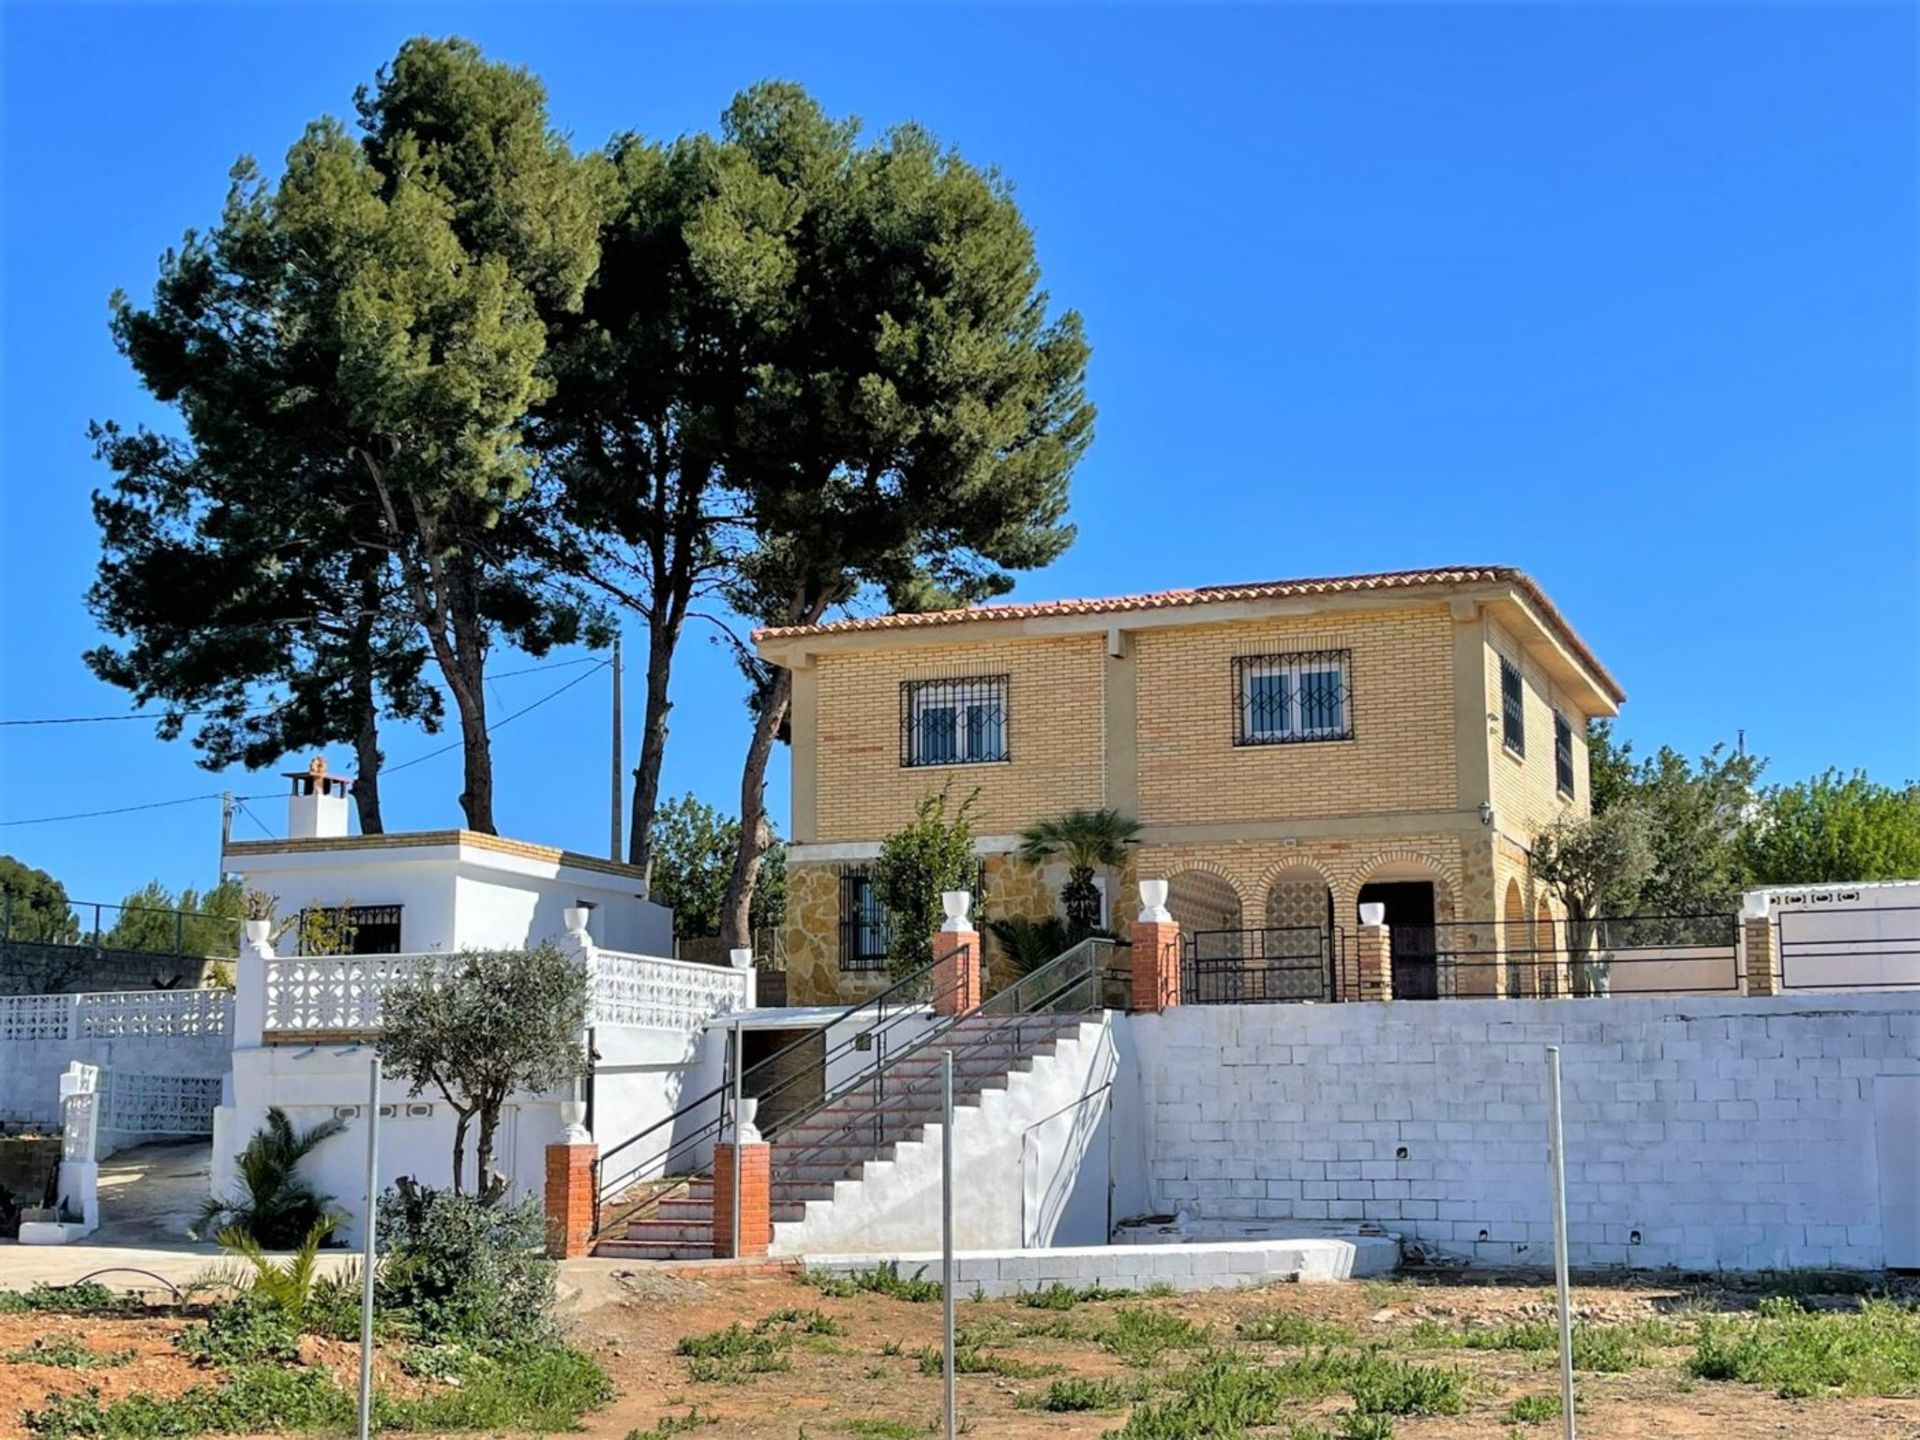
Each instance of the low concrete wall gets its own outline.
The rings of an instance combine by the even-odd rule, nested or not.
[[[1550,1265],[1544,1046],[1562,1046],[1571,1252],[1574,1265],[1695,1268],[1862,1267],[1918,1263],[1897,1252],[1909,1241],[1883,1227],[1881,1172],[1912,1152],[1920,1116],[1911,1103],[1888,1104],[1906,1077],[1920,1074],[1920,996],[1826,994],[1776,997],[1634,997],[1547,1001],[1471,1000],[1338,1005],[1186,1006],[1129,1021],[1141,1063],[1155,1209],[1212,1217],[1364,1220],[1486,1263]]]
[[[223,965],[230,975],[235,961],[88,946],[20,941],[0,941],[0,995],[16,995],[175,988],[194,989],[208,984]]]
[[[154,1037],[130,1037],[0,1042],[0,1121],[12,1125],[35,1125],[57,1131],[60,1125],[59,1076],[76,1060],[111,1072],[142,1076],[182,1076],[216,1079],[228,1073],[230,1056],[228,1035]]]

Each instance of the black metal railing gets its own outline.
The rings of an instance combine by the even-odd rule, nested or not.
[[[1348,960],[1344,934],[1324,926],[1286,926],[1255,929],[1221,929],[1193,931],[1185,935],[1181,963],[1181,1000],[1189,1004],[1259,1004],[1331,1002],[1358,998],[1358,980]]]
[[[939,1068],[913,1060],[930,1061],[938,1050],[953,1049],[957,1069],[990,1051],[998,1073],[1043,1040],[1061,1032],[1063,1019],[1104,1008],[1107,967],[1117,943],[1104,937],[1089,937],[1001,990],[967,1014],[942,1017],[900,1049],[806,1111],[784,1117],[768,1139],[789,1137],[776,1156],[776,1176],[797,1175],[847,1144],[856,1143],[875,1151],[926,1123],[927,1107],[939,1103],[941,1082]],[[830,1112],[830,1124],[807,1123]]]
[[[51,908],[35,905],[27,894],[0,890],[0,944],[78,947],[97,951],[230,958],[238,954],[240,916],[176,908],[67,900]]]
[[[788,1114],[813,1112],[816,1087],[821,1098],[827,1097],[835,1069],[849,1066],[861,1072],[885,1061],[892,1046],[909,1033],[910,1022],[921,1019],[961,982],[957,966],[943,976],[940,968],[953,957],[946,954],[864,1001],[846,1008],[817,1029],[740,1072],[740,1094],[776,1110],[789,1105]],[[663,1119],[600,1153],[595,1186],[595,1234],[601,1234],[610,1203],[625,1193],[651,1183],[684,1180],[705,1163],[715,1143],[732,1128],[733,1071],[737,1062],[732,1047],[740,1032],[731,1032],[723,1083],[699,1095]],[[846,1031],[837,1042],[820,1043],[836,1031]],[[803,1052],[818,1044],[821,1052],[811,1058]]]
[[[1740,990],[1736,917],[1730,914],[1608,917],[1584,920],[1459,920],[1390,928],[1394,999],[1596,997],[1619,994],[1735,993]]]

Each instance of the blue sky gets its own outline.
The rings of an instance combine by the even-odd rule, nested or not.
[[[791,78],[876,128],[911,117],[1016,182],[1055,301],[1085,314],[1100,425],[1075,487],[1079,544],[1015,593],[1035,598],[1458,562],[1520,564],[1539,579],[1627,687],[1626,734],[1695,751],[1742,729],[1783,780],[1837,763],[1898,781],[1920,774],[1920,606],[1916,343],[1916,10],[1906,5],[1093,8],[137,7],[8,5],[4,24],[4,520],[0,524],[0,718],[108,714],[128,708],[78,658],[96,636],[80,602],[96,558],[87,420],[162,421],[108,342],[107,295],[149,292],[161,250],[216,215],[233,158],[251,152],[272,168],[309,117],[349,112],[352,92],[409,34],[461,32],[547,81],[555,122],[587,146],[624,127],[662,135],[709,127],[735,90],[763,76]],[[237,790],[267,830],[284,823],[276,776],[212,776],[137,723],[0,729],[0,822]],[[594,851],[605,846],[607,684],[601,672],[495,736],[502,831]],[[216,802],[0,831],[0,848],[60,874],[76,897],[113,899],[150,877],[204,885],[217,869]],[[680,663],[666,785],[733,807],[746,722],[739,683],[721,649],[694,633]],[[393,829],[456,824],[457,754],[394,775],[384,797]],[[579,669],[498,680],[494,714],[540,699]],[[390,731],[390,765],[445,741]],[[770,797],[785,816],[784,755]]]

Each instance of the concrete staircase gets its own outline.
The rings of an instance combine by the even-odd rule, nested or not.
[[[808,1202],[832,1200],[837,1182],[858,1178],[868,1162],[890,1160],[899,1144],[917,1140],[941,1118],[943,1050],[955,1050],[955,1107],[976,1104],[985,1092],[1005,1089],[1012,1076],[1031,1070],[1036,1059],[1053,1054],[1058,1041],[1078,1033],[1085,1014],[975,1015],[963,1018],[922,1049],[891,1062],[814,1113],[781,1128],[772,1138],[772,1218],[775,1224],[803,1220]],[[713,1258],[713,1183],[710,1175],[691,1176],[640,1198],[626,1218],[594,1246],[596,1256],[631,1259],[673,1260]]]

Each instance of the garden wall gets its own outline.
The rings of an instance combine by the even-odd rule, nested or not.
[[[1920,1172],[1920,995],[1823,994],[1770,997],[1640,997],[1557,1001],[1471,1000],[1338,1005],[1186,1006],[1129,1023],[1140,1061],[1153,1204],[1205,1217],[1369,1221],[1481,1263],[1551,1265],[1544,1046],[1562,1046],[1571,1256],[1574,1265],[1743,1269],[1920,1265],[1914,1198]]]

